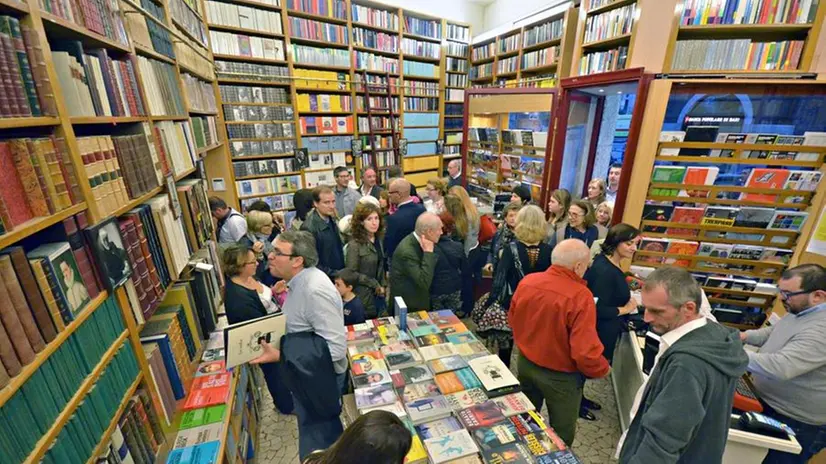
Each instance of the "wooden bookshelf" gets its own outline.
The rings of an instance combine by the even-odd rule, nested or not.
[[[94,464],[98,455],[100,455],[108,443],[107,439],[114,433],[114,431],[118,426],[120,417],[123,415],[132,397],[140,386],[143,379],[143,373],[140,371],[135,380],[125,393],[115,413],[111,422],[101,437],[101,438],[93,451],[91,457],[87,460],[87,464]]]

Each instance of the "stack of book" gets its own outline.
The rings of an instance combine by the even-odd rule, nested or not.
[[[422,97],[404,97],[405,111],[431,111],[436,112],[438,111],[439,103],[437,99],[428,98]]]
[[[493,63],[482,64],[472,67],[470,71],[470,80],[477,79],[487,77],[492,77],[493,73]]]
[[[523,54],[521,69],[525,70],[530,68],[544,66],[554,64],[557,62],[558,58],[559,47],[555,46]]]
[[[295,140],[274,141],[266,140],[260,141],[230,141],[230,151],[233,158],[239,158],[249,156],[257,157],[266,156],[275,156],[287,154],[292,154],[294,149],[297,147]],[[306,146],[302,141],[303,146]]]
[[[467,56],[468,50],[468,45],[460,43],[452,42],[447,42],[447,54],[450,55],[463,57]]]
[[[309,13],[314,15],[340,19],[344,20],[347,19],[346,1],[342,0],[286,0],[286,7],[290,10],[295,10]]]
[[[405,84],[405,95],[437,97],[439,96],[439,84],[436,82],[424,81],[406,80]]]
[[[220,85],[219,88],[222,102],[235,103],[277,104],[290,103],[290,97],[289,90],[281,88],[267,87],[259,87],[239,85]]]
[[[269,34],[282,34],[282,29],[281,18],[278,12],[229,3],[210,1],[206,2],[208,18],[210,23],[214,24],[265,32]]]
[[[196,157],[194,137],[192,131],[189,121],[183,121],[179,122],[171,121],[161,121],[155,123],[155,129],[160,135],[158,138],[164,153],[169,161],[172,173],[176,176],[182,175],[183,173],[193,169]]]
[[[284,122],[282,123],[259,123],[251,124],[231,123],[227,127],[229,139],[279,139],[294,136],[293,122]]]
[[[141,387],[128,401],[127,406],[120,418],[119,417],[111,436],[98,456],[96,462],[122,462],[151,462],[160,446],[165,443],[165,438],[152,402],[151,396],[145,388]]]
[[[528,47],[546,42],[560,38],[563,32],[563,19],[561,18],[528,28],[526,28],[523,34],[523,46]]]
[[[497,74],[515,73],[519,65],[519,56],[515,56],[510,58],[500,59],[497,62]]]
[[[393,53],[398,53],[399,43],[399,39],[397,34],[390,34],[357,27],[353,28],[353,42],[355,46],[366,47]],[[354,8],[357,6],[353,4]]]
[[[366,92],[365,85],[360,83],[365,82],[371,93],[387,94],[388,90],[392,94],[398,94],[401,84],[399,78],[391,76],[389,78],[385,76],[370,74],[367,75],[365,79],[363,74],[357,73],[355,76],[355,87],[357,92]],[[382,105],[371,105],[375,108]]]
[[[266,38],[255,36],[210,30],[210,37],[213,54],[229,55],[232,56],[258,58],[268,60],[277,60],[282,61],[285,59],[284,50],[284,42],[278,39]]]
[[[456,74],[447,74],[447,83],[446,81],[448,87],[458,87],[463,88],[467,87],[468,79],[468,75]],[[466,64],[460,67],[466,68],[467,60],[461,60],[450,58],[447,59],[449,60],[464,61]],[[467,72],[467,69],[464,69],[460,72]]]
[[[340,25],[336,25],[323,22],[310,20],[302,18],[289,17],[289,29],[292,37],[309,39],[313,40],[331,42],[346,45],[348,44],[348,36],[346,26]]]
[[[502,458],[509,456],[510,462],[551,462],[563,455],[573,462],[579,462],[565,445],[545,423],[526,396],[519,391],[519,382],[497,356],[491,355],[450,310],[405,314],[408,330],[401,330],[397,324],[398,318],[381,318],[347,327],[348,352],[355,391],[354,395],[345,397],[344,410],[351,421],[357,415],[383,409],[395,414],[408,426],[414,442],[405,460],[409,463],[441,463],[463,458],[479,463],[479,455],[487,463],[505,462]]]
[[[200,149],[214,145],[218,142],[217,121],[216,117],[212,116],[191,117],[192,128],[195,139],[196,148]]]
[[[178,116],[187,114],[180,89],[175,66],[164,62],[139,56],[138,60],[141,77],[147,99],[149,113],[153,116]]]
[[[447,57],[446,62],[446,71],[462,72],[466,73],[468,70],[468,60],[451,57]],[[455,77],[466,78],[466,76],[456,75],[458,74],[452,74],[447,77]],[[467,84],[451,84],[449,79],[448,85],[463,86]]]
[[[584,42],[587,43],[600,41],[623,35],[630,33],[636,14],[636,3],[617,8],[594,16],[587,17],[585,24]]]
[[[56,0],[54,1],[39,1],[40,8],[47,13],[57,16],[100,35],[110,39],[125,46],[128,44],[128,40],[117,2],[96,2],[92,4],[87,4],[78,0]]]
[[[0,98],[0,117],[18,117],[52,115],[56,114],[56,107],[41,46],[36,33],[28,27],[21,25],[16,18],[8,16],[0,16],[0,65],[0,77],[3,94]]]

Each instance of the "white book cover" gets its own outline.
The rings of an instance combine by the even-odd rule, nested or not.
[[[259,341],[267,341],[271,346],[279,347],[281,338],[286,330],[286,316],[280,311],[263,317],[231,325],[224,329],[224,334],[226,354],[226,368],[229,369],[238,365],[246,363],[256,358],[262,354],[262,348]]]
[[[435,437],[424,440],[424,445],[433,463],[439,464],[467,456],[473,454],[478,453],[479,449],[466,429],[462,429],[447,434],[440,437]]]
[[[520,383],[497,355],[488,355],[468,361],[470,367],[482,383],[486,391],[492,391],[517,385]]]
[[[659,142],[681,142],[684,140],[686,133],[685,131],[662,131],[659,138]],[[680,148],[665,148],[660,150],[660,156],[675,156],[679,155]]]

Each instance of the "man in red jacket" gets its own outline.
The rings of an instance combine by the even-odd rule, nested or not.
[[[511,302],[508,318],[513,331],[514,340],[519,349],[518,375],[523,391],[539,411],[544,399],[548,408],[549,424],[568,445],[573,444],[585,378],[603,378],[611,370],[608,361],[602,356],[603,348],[596,331],[596,309],[592,294],[582,278],[589,265],[590,251],[583,241],[570,239],[558,243],[552,252],[552,266],[545,272],[527,275],[519,284]]]

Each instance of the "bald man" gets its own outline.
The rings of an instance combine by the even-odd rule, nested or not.
[[[514,342],[519,347],[518,370],[522,390],[538,410],[546,403],[550,420],[549,424],[569,446],[573,443],[585,379],[606,377],[610,368],[607,360],[602,356],[603,348],[596,331],[596,309],[592,294],[582,278],[590,263],[590,250],[581,240],[569,239],[558,243],[552,253],[552,265],[547,271],[528,275],[520,282],[512,298],[508,318],[513,332]]]
[[[439,240],[442,234],[442,222],[437,215],[430,213],[421,213],[415,222],[415,230],[404,238],[399,244],[392,256],[389,283],[392,295],[390,301],[394,302],[394,296],[400,296],[404,299],[409,311],[430,310],[430,288],[438,258],[434,250],[434,246]]]
[[[448,185],[448,189],[454,186],[462,186],[461,177],[461,161],[457,159],[449,161],[447,170],[449,175]]]
[[[426,211],[423,205],[414,202],[410,194],[411,184],[403,179],[399,178],[391,181],[388,187],[388,192],[389,200],[392,204],[397,205],[397,209],[394,213],[387,217],[387,224],[385,233],[384,246],[385,255],[389,258],[392,257],[395,250],[399,243],[408,235],[414,231],[417,218]]]

